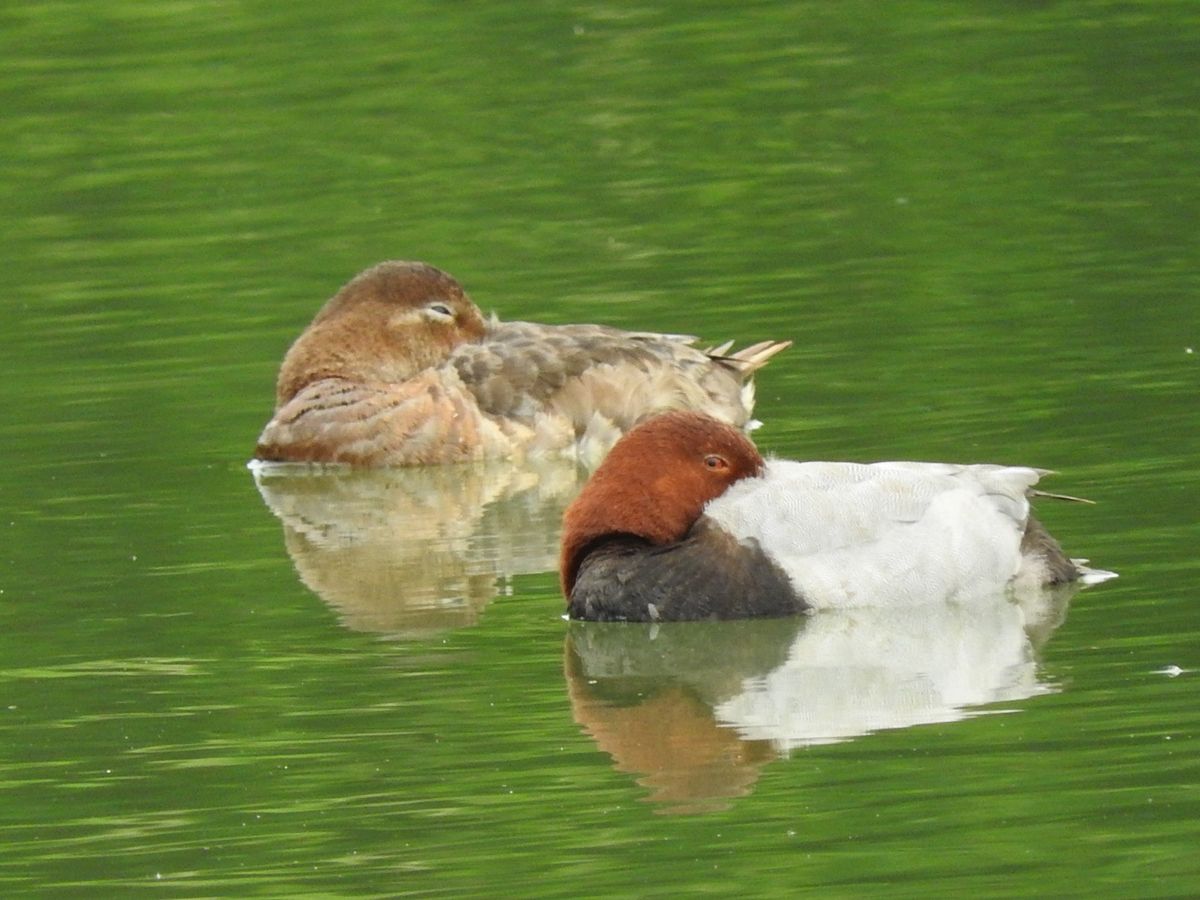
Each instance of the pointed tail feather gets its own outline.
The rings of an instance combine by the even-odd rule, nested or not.
[[[733,342],[728,342],[706,351],[706,355],[715,360],[726,363],[746,378],[764,366],[776,354],[792,346],[792,341],[778,341],[766,340],[751,345],[731,354],[727,353]]]
[[[1072,502],[1082,503],[1090,505],[1096,505],[1096,501],[1085,498],[1077,497],[1069,495],[1044,491],[1039,489],[1029,491],[1030,496],[1047,498]]]
[[[1079,583],[1084,586],[1089,586],[1118,577],[1118,573],[1106,570],[1091,568],[1085,564],[1090,560],[1076,558],[1072,558],[1071,561],[1077,569]]]

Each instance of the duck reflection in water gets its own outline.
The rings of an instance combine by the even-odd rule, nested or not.
[[[974,715],[1010,711],[990,704],[1020,701],[1056,689],[1037,674],[1036,652],[1063,620],[1073,586],[1014,597],[1011,591],[967,606],[939,602],[902,609],[855,608],[780,619],[649,624],[571,622],[566,640],[564,669],[574,718],[621,771],[635,774],[661,812],[698,813],[727,807],[734,798],[751,792],[765,763],[804,747],[837,743],[882,730],[956,721]]]
[[[252,465],[255,482],[266,504],[282,523],[286,548],[302,582],[338,613],[343,623],[351,629],[404,637],[425,637],[438,632],[474,624],[490,601],[504,591],[511,576],[552,571],[556,565],[562,513],[587,475],[574,460],[560,457],[547,457],[519,464],[506,460],[430,467],[359,470],[273,463]]]

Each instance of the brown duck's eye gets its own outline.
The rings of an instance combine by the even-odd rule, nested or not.
[[[438,301],[433,301],[426,304],[426,309],[437,318],[454,319],[454,313],[450,305],[444,302]]]
[[[729,469],[729,462],[722,457],[714,454],[710,454],[705,457],[704,461],[705,467],[712,471],[723,471]]]

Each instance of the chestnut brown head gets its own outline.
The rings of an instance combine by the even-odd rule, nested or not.
[[[583,553],[589,545],[609,535],[633,535],[658,546],[680,540],[700,516],[705,505],[740,479],[760,475],[764,461],[750,440],[736,428],[705,415],[688,411],[672,411],[651,417],[633,429],[616,444],[565,513],[560,570],[564,592],[569,595]]]

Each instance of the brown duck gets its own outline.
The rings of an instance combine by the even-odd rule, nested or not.
[[[754,398],[752,374],[791,342],[765,341],[728,354],[730,344],[704,351],[693,348],[689,337],[620,330],[599,325],[550,325],[485,318],[453,277],[425,263],[388,261],[361,272],[332,297],[287,352],[278,375],[275,412],[260,435],[254,455],[259,460],[380,466],[442,463],[558,452],[576,453],[585,464],[595,464],[624,433],[648,415],[671,409],[695,409],[741,429],[748,426]]]

